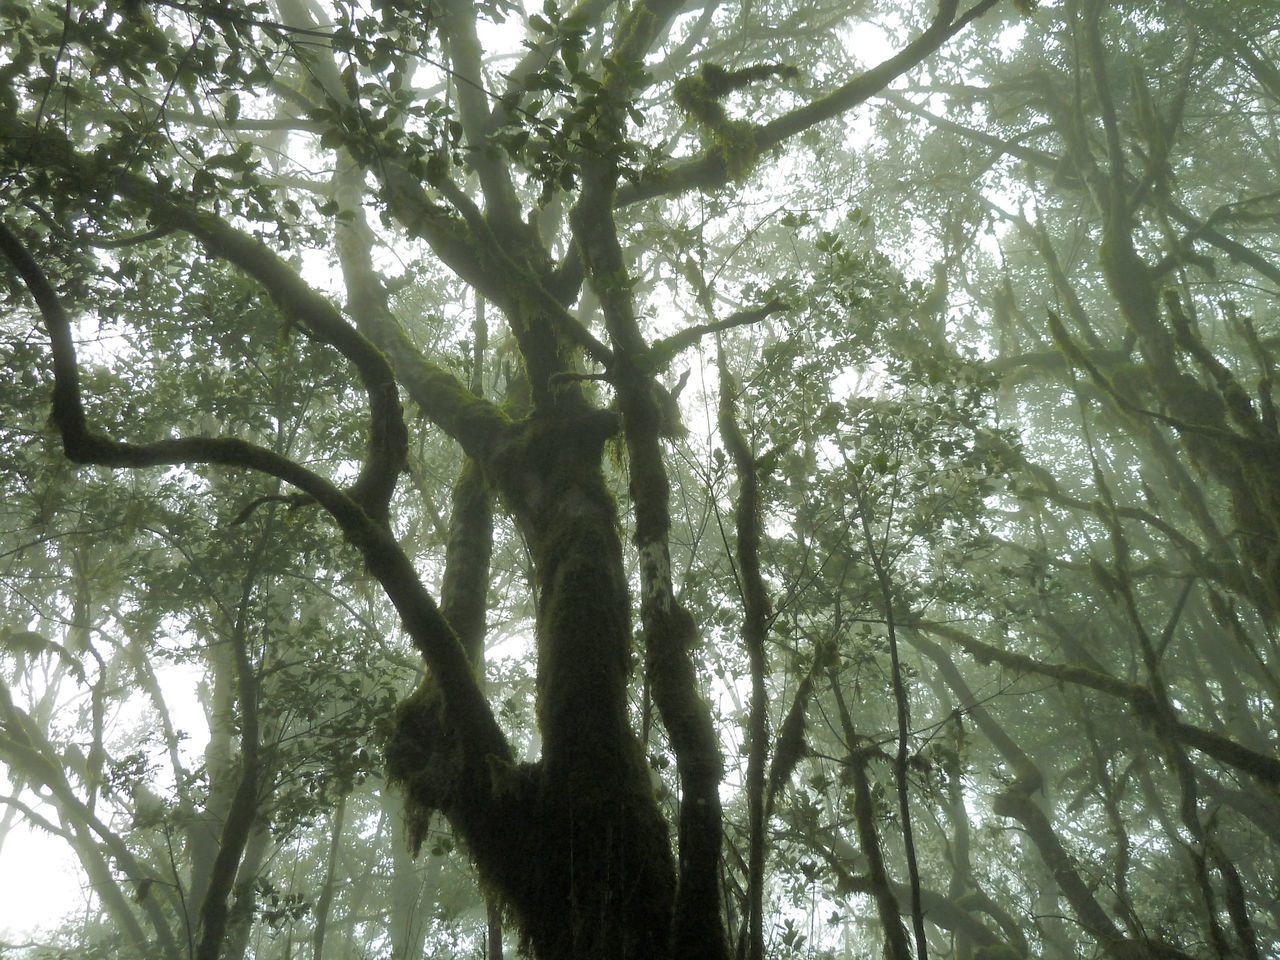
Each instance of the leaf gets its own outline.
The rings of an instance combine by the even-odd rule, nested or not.
[[[350,101],[354,102],[359,99],[359,86],[356,63],[352,62],[341,72],[341,80],[345,91]]]

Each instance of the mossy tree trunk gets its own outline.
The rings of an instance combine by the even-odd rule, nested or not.
[[[616,508],[600,466],[601,445],[614,428],[612,415],[581,406],[580,413],[524,422],[486,467],[521,525],[533,556],[537,594],[538,718],[544,753],[537,764],[516,765],[509,757],[466,755],[450,747],[454,740],[441,707],[449,693],[430,687],[403,707],[392,767],[405,784],[412,819],[423,824],[432,810],[442,810],[465,837],[485,881],[508,905],[536,957],[659,957],[667,955],[676,883],[666,826],[656,804],[642,750],[626,713],[632,623]]]
[[[496,292],[523,357],[531,411],[516,420],[453,380],[412,347],[393,318],[370,265],[369,235],[358,207],[359,185],[345,180],[337,192],[353,214],[340,244],[351,309],[357,323],[385,352],[414,403],[460,442],[470,461],[457,487],[441,608],[472,665],[481,651],[489,528],[481,517],[484,486],[497,494],[520,528],[531,552],[537,608],[537,718],[543,753],[537,764],[515,764],[510,747],[473,749],[457,715],[456,690],[442,680],[431,655],[432,677],[403,705],[389,759],[392,776],[404,785],[411,831],[421,837],[433,812],[440,810],[463,836],[485,883],[511,911],[517,928],[537,957],[664,957],[671,948],[677,881],[667,826],[655,799],[647,763],[627,711],[633,640],[631,596],[624,568],[620,516],[602,469],[604,443],[621,429],[619,414],[590,404],[573,375],[582,349],[547,312],[550,260],[536,247],[525,248],[523,270],[507,271],[508,283]],[[709,922],[722,922],[716,908]]]

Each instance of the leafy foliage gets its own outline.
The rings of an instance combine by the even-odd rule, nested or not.
[[[87,3],[0,3],[0,249],[5,294],[0,391],[0,841],[20,818],[75,853],[93,910],[64,920],[22,955],[196,957],[353,956],[501,953],[504,935],[537,957],[849,956],[1263,958],[1277,949],[1280,481],[1275,390],[1277,36],[1268,3],[810,3],[385,2]]]

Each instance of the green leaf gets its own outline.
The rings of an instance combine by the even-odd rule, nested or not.
[[[359,86],[357,70],[357,66],[353,61],[341,72],[341,80],[345,91],[349,99],[354,102],[359,100]]]

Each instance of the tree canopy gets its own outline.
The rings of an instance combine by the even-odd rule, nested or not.
[[[1274,0],[944,0],[415,2],[0,2],[0,278],[5,283],[0,391],[0,844],[21,823],[71,850],[84,873],[85,907],[4,948],[21,957],[257,958],[415,957],[772,958],[1262,960],[1280,947],[1280,429],[1274,384],[1280,340],[1280,21]]]

